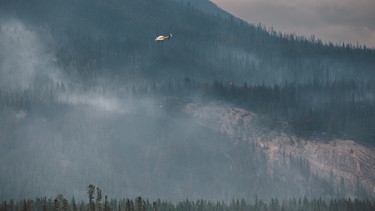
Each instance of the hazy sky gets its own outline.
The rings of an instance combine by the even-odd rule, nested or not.
[[[275,30],[290,33],[294,33],[297,35],[303,35],[307,37],[314,35],[324,41],[330,41],[334,43],[341,43],[364,44],[368,47],[375,47],[375,0],[210,0],[220,7],[238,17],[251,23],[261,23],[267,26],[272,26]]]

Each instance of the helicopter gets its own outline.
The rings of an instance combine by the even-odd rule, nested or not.
[[[161,35],[155,38],[155,41],[165,41],[163,40],[168,39],[172,38],[172,33],[169,33],[169,35]]]

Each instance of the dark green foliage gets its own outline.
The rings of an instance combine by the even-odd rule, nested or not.
[[[110,209],[108,200],[108,196],[106,194],[105,196],[104,209],[104,211],[109,211]]]
[[[138,205],[136,209],[130,205],[133,201],[132,199],[126,199],[127,204],[129,201],[129,206],[121,207],[121,204],[112,204],[116,208],[110,210],[140,210],[153,211],[162,210],[177,211],[181,210],[214,211],[220,210],[225,211],[235,210],[238,211],[245,211],[252,210],[256,211],[261,210],[269,210],[276,211],[289,210],[291,211],[306,210],[337,211],[354,211],[358,210],[365,211],[373,211],[375,208],[375,201],[354,199],[347,198],[333,199],[326,201],[320,198],[307,199],[306,197],[302,198],[279,201],[278,199],[272,199],[266,202],[257,198],[255,202],[248,202],[244,199],[240,200],[234,200],[230,203],[209,201],[201,199],[194,201],[185,200],[183,201],[174,203],[166,201],[156,201],[151,204],[146,204],[141,197],[137,197],[135,200]],[[0,207],[0,210],[4,211],[25,210],[37,210],[38,207],[43,206],[43,210],[49,211],[56,209],[48,208],[42,205],[44,200],[38,198],[34,200],[22,200],[18,202],[10,204],[5,201],[3,201]],[[73,201],[70,202],[64,198],[62,210],[71,210]],[[85,210],[85,207],[80,206],[80,210]],[[106,211],[111,209],[105,208]]]
[[[87,193],[88,193],[89,202],[88,206],[90,210],[91,211],[95,211],[95,205],[93,200],[94,198],[95,186],[91,184],[88,187]]]
[[[96,199],[96,204],[95,206],[97,211],[101,211],[102,209],[101,201],[102,197],[101,188],[100,190],[97,186],[96,194],[97,192]]]

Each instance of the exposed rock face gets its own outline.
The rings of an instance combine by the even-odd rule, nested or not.
[[[192,115],[199,124],[214,130],[220,130],[220,132],[229,136],[235,141],[247,141],[252,142],[264,151],[268,159],[268,171],[271,175],[278,168],[283,168],[290,164],[292,158],[302,159],[307,164],[310,171],[316,176],[334,184],[335,191],[341,190],[343,197],[351,197],[360,196],[361,192],[366,192],[367,196],[372,196],[375,192],[375,148],[366,147],[351,140],[333,139],[330,141],[306,140],[295,136],[288,133],[272,131],[259,126],[256,122],[256,114],[244,109],[233,107],[225,104],[215,103],[204,104],[200,103],[190,103],[185,106],[184,111],[188,114]],[[288,162],[285,162],[285,157],[288,157]]]

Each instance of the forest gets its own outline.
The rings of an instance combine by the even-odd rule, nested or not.
[[[333,138],[352,139],[364,144],[374,145],[375,141],[375,136],[373,123],[375,123],[375,105],[374,96],[370,93],[375,93],[375,87],[373,82],[363,83],[356,83],[353,81],[340,81],[326,84],[314,83],[302,85],[288,84],[281,86],[268,87],[263,85],[255,86],[249,86],[245,81],[243,85],[228,84],[224,86],[222,82],[215,81],[207,87],[207,92],[221,99],[226,99],[237,105],[245,107],[262,115],[262,123],[266,126],[272,129],[282,130],[302,137],[325,141],[330,140]]]
[[[360,142],[373,146],[372,139],[360,139],[366,137],[371,137],[371,126],[368,122],[374,121],[374,107],[363,107],[364,103],[349,100],[360,96],[355,93],[363,87],[352,87],[353,98],[338,95],[332,100],[327,92],[308,85],[297,87],[289,84],[284,87],[274,87],[227,84],[221,82],[201,83],[186,78],[179,82],[175,81],[164,84],[147,84],[143,86],[117,87],[96,87],[91,89],[79,86],[75,87],[59,83],[31,89],[17,94],[10,92],[0,92],[1,105],[1,123],[0,132],[7,142],[2,142],[1,156],[2,162],[10,164],[2,168],[4,198],[9,194],[15,198],[22,198],[29,194],[22,190],[33,190],[34,194],[41,195],[49,183],[53,183],[48,195],[60,190],[67,196],[66,187],[74,187],[77,198],[81,199],[82,195],[77,188],[87,181],[100,181],[101,186],[112,187],[115,196],[119,196],[122,187],[127,187],[132,195],[140,189],[147,192],[150,197],[157,197],[159,191],[171,199],[178,200],[190,194],[193,199],[201,197],[229,199],[234,196],[244,197],[257,195],[265,200],[306,195],[309,199],[322,197],[324,199],[354,196],[359,199],[371,199],[371,193],[365,192],[357,177],[356,187],[350,187],[349,182],[342,179],[338,185],[332,182],[341,178],[322,178],[311,171],[307,160],[286,154],[283,158],[289,167],[276,169],[286,180],[268,174],[266,157],[263,151],[251,142],[236,143],[225,135],[200,126],[180,110],[188,102],[214,102],[247,108],[257,113],[256,122],[262,128],[313,139],[317,141],[327,142],[336,137],[347,138],[351,137]],[[313,95],[328,95],[326,104],[313,106],[314,97],[305,98],[306,93]],[[339,84],[328,89],[332,92],[346,88],[348,84]],[[352,116],[339,116],[346,108],[357,114]],[[254,133],[262,134],[264,129],[260,129]],[[117,181],[119,185],[115,187],[111,181]],[[167,193],[172,188],[176,193]],[[373,89],[373,84],[365,87]],[[336,124],[334,129],[330,121]],[[29,183],[30,178],[36,183]],[[15,187],[14,181],[19,181]],[[206,184],[201,187],[203,180]]]
[[[2,209],[70,210],[104,209],[126,209],[127,200],[136,209],[153,209],[154,203],[142,198],[129,199],[140,195],[152,198],[162,197],[178,202],[156,201],[157,209],[179,209],[185,206],[230,210],[243,206],[248,209],[275,210],[297,210],[319,206],[324,210],[354,210],[358,208],[373,210],[375,204],[366,201],[373,196],[365,191],[358,181],[349,192],[349,182],[341,180],[338,186],[310,171],[308,161],[285,154],[285,161],[290,166],[276,170],[284,177],[269,175],[266,167],[267,159],[264,153],[250,142],[239,143],[225,135],[201,126],[181,111],[182,105],[191,102],[214,103],[243,108],[255,113],[257,124],[270,130],[316,141],[327,142],[335,138],[348,139],[370,147],[375,147],[375,49],[348,43],[324,43],[314,36],[308,37],[278,32],[260,23],[246,23],[205,2],[210,13],[195,7],[187,1],[165,0],[32,0],[5,0],[0,3],[0,157],[4,165],[0,170],[0,198],[7,201],[2,204]],[[89,204],[79,201],[86,197],[84,187],[92,182],[113,192],[113,198],[120,198],[125,188],[132,197],[118,200],[91,196]],[[173,38],[162,43],[153,41],[157,35],[173,33]],[[252,198],[255,194],[264,201],[247,202],[227,201],[236,198]],[[79,203],[66,199],[74,195]],[[49,196],[45,198],[29,199],[41,196]],[[226,202],[213,202],[216,198]],[[58,192],[63,195],[53,198]]]
[[[61,103],[57,96],[63,93],[68,96],[78,90],[84,94],[109,92],[113,95],[123,98],[129,96],[138,98],[150,97],[183,99],[187,102],[194,99],[207,100],[217,100],[227,102],[250,110],[259,114],[259,121],[266,127],[297,135],[302,137],[325,141],[335,138],[350,139],[373,146],[375,142],[374,126],[375,122],[375,83],[371,82],[356,83],[352,81],[341,81],[323,84],[318,82],[300,85],[292,84],[276,85],[271,87],[263,85],[252,85],[245,82],[239,85],[229,82],[215,81],[207,83],[202,83],[186,77],[182,80],[175,80],[163,83],[145,82],[126,87],[118,86],[103,87],[99,86],[92,88],[84,86],[67,85],[63,83],[54,84],[51,81],[48,87],[37,87],[21,93],[14,91],[0,91],[0,97],[1,101],[0,108],[7,110],[13,108],[29,111],[45,104],[55,104],[58,108]],[[8,122],[4,122],[4,127]]]
[[[217,80],[268,86],[291,84],[307,84],[315,82],[322,84],[344,81],[367,82],[374,80],[375,50],[367,47],[345,43],[325,43],[313,36],[308,38],[292,34],[281,33],[263,25],[247,23],[234,17],[228,18],[216,7],[217,14],[206,13],[180,1],[171,0],[141,1],[96,0],[89,4],[85,0],[67,1],[66,5],[58,1],[34,0],[31,6],[21,0],[7,1],[2,9],[3,23],[19,20],[38,37],[45,47],[47,52],[53,56],[55,65],[69,78],[80,83],[95,83],[103,77],[121,84],[143,80],[157,81],[182,80],[186,77],[202,82]],[[168,42],[159,43],[153,42],[156,35],[173,33],[173,39]],[[3,25],[3,32],[12,33],[12,23]],[[15,29],[15,41],[23,34]]]
[[[0,210],[5,211],[21,210],[26,211],[37,210],[50,211],[81,211],[85,210],[92,211],[101,210],[108,211],[112,210],[139,211],[146,211],[150,210],[154,211],[161,210],[177,211],[182,210],[189,210],[206,211],[216,210],[260,211],[279,211],[286,210],[293,211],[304,210],[341,211],[352,211],[356,210],[367,211],[371,211],[375,209],[375,202],[367,200],[349,199],[344,198],[340,199],[332,199],[326,202],[323,198],[309,199],[305,197],[301,198],[292,198],[288,200],[279,200],[276,198],[266,202],[256,196],[253,202],[249,202],[244,199],[233,199],[229,204],[222,201],[209,201],[201,199],[194,201],[187,199],[175,203],[159,199],[151,202],[146,198],[139,196],[134,199],[124,197],[121,199],[110,198],[106,194],[103,199],[102,189],[91,184],[87,187],[88,202],[82,201],[77,201],[74,199],[68,200],[61,194],[54,198],[36,198],[35,200],[27,199],[16,201],[3,201],[1,205]]]

